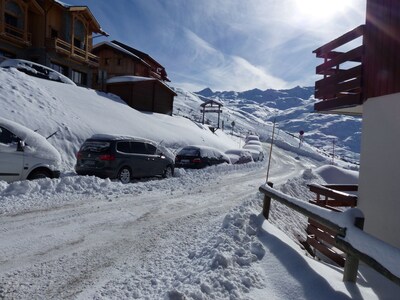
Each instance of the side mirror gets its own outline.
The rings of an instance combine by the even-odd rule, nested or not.
[[[17,145],[17,151],[22,152],[24,151],[25,146],[25,142],[21,140],[18,140]]]

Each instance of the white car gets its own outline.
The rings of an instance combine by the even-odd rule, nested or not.
[[[0,179],[9,182],[28,179],[51,178],[58,178],[60,175],[59,167],[61,159],[58,151],[41,135],[21,125],[9,120],[0,117]]]
[[[259,137],[256,135],[247,135],[245,139],[245,141],[246,143],[250,141],[259,141]]]

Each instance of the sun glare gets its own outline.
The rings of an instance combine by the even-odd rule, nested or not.
[[[316,20],[326,20],[331,19],[345,12],[349,8],[349,4],[350,0],[295,0],[296,8],[298,13],[305,17],[312,18]]]

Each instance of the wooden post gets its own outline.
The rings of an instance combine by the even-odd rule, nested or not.
[[[270,207],[271,201],[271,197],[264,194],[263,206],[263,210],[262,212],[264,217],[268,220],[269,216]],[[267,182],[268,186],[273,187],[273,183],[271,182]]]
[[[347,253],[346,260],[344,268],[343,281],[356,282],[357,278],[358,269],[359,263],[359,258],[355,255]],[[355,227],[356,227],[362,230],[364,225],[364,218],[355,218],[355,224],[354,222]]]

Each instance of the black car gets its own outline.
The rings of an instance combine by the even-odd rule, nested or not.
[[[175,166],[183,168],[202,168],[213,165],[224,163],[230,164],[230,159],[222,152],[217,149],[211,147],[203,146],[187,146],[179,150],[175,158]]]
[[[123,183],[128,183],[133,178],[149,177],[160,175],[164,177],[169,177],[173,175],[174,171],[174,158],[171,152],[152,141],[140,138],[123,136],[103,135],[95,135],[85,141],[77,154],[77,162],[75,168],[77,174],[82,175],[94,175],[103,178],[119,179]]]

